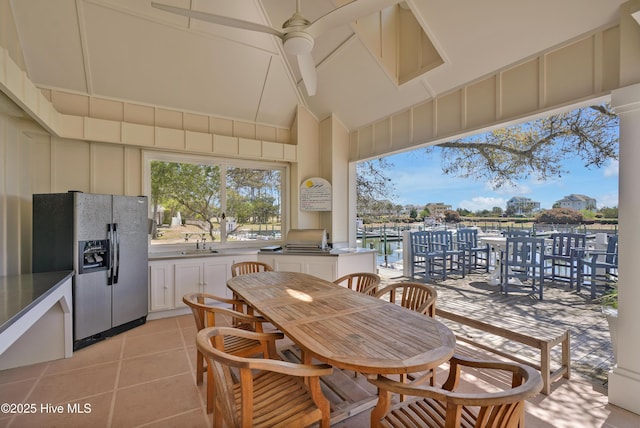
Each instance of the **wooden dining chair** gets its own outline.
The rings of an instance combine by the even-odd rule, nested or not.
[[[205,357],[213,375],[215,409],[213,419],[213,427],[222,427],[225,422],[227,427],[305,427],[319,422],[320,427],[326,428],[330,427],[330,403],[321,391],[320,376],[332,374],[332,367],[325,364],[313,365],[299,364],[272,359],[242,357],[230,354],[224,349],[225,343],[231,340],[248,340],[265,342],[275,350],[275,341],[278,337],[271,333],[260,333],[224,327],[202,329],[197,335],[197,347]],[[232,373],[232,369],[237,373],[237,377]]]
[[[414,282],[397,282],[387,286],[375,293],[375,297],[381,298],[388,294],[390,302],[399,304],[404,307],[420,313],[435,317],[437,293],[435,288],[427,284]],[[399,301],[397,294],[400,294]]]
[[[268,264],[263,262],[255,261],[245,261],[232,264],[231,271],[232,277],[235,277],[241,275],[262,272],[269,271],[273,271],[273,268]]]
[[[269,272],[274,270],[269,264],[263,262],[255,261],[244,261],[232,264],[231,269],[231,273],[232,277],[236,277],[236,276],[255,273],[262,272]],[[233,295],[233,299],[237,300],[242,301],[242,300],[234,291]],[[247,306],[247,311],[249,314],[253,314],[253,309]],[[234,309],[239,310],[235,306]]]
[[[373,273],[363,272],[358,272],[345,275],[332,282],[339,285],[344,286],[355,291],[369,295],[373,295],[378,291],[378,287],[381,281],[381,279],[379,275]]]
[[[449,375],[442,387],[422,386],[394,381],[382,376],[368,380],[374,385],[378,387],[379,397],[377,405],[371,412],[371,427],[409,427],[413,428],[430,427],[456,428],[460,427],[495,428],[515,428],[524,426],[525,400],[541,391],[543,384],[540,372],[526,365],[510,362],[474,360],[455,355],[450,361]],[[472,379],[479,379],[485,376],[498,377],[507,374],[510,383],[503,390],[486,392],[475,392],[483,387],[479,385],[465,385],[464,392],[457,390],[461,383],[461,372],[469,370]],[[392,406],[391,393],[398,393],[412,398]]]
[[[234,307],[241,307],[245,302],[225,298],[205,293],[191,293],[183,296],[183,302],[191,308],[195,321],[197,330],[201,331],[205,328],[218,326],[221,322],[223,317],[226,318],[225,322],[230,324],[235,328],[259,332],[263,331],[262,323],[266,321],[262,318],[236,311],[220,305],[225,304]],[[266,342],[247,338],[230,338],[224,345],[224,350],[229,353],[241,356],[252,356],[261,354],[268,358],[275,356],[274,351],[268,348]],[[206,369],[203,354],[197,348],[196,375],[196,382],[199,386],[203,381],[203,375]],[[212,383],[208,381],[207,390],[207,409],[210,413],[213,409]],[[284,338],[282,334],[278,333],[279,338]]]
[[[400,305],[406,308],[431,317],[435,317],[436,308],[437,292],[434,287],[423,283],[411,282],[397,282],[389,285],[376,292],[375,297],[382,298],[389,294],[389,301]],[[401,374],[399,379],[403,382],[411,381],[418,383],[423,383],[430,379],[431,385],[435,384],[435,370],[431,369],[425,374]],[[397,294],[402,293],[398,300]],[[400,400],[405,400],[401,394]]]

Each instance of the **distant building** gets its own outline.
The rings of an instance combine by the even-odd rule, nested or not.
[[[533,201],[529,198],[516,196],[508,200],[506,204],[506,211],[511,213],[514,215],[530,215],[536,211],[540,210],[540,202]]]
[[[561,208],[568,208],[573,209],[578,211],[583,210],[592,210],[590,211],[597,210],[596,199],[583,195],[577,194],[571,194],[556,202],[553,206],[558,206]]]
[[[438,219],[444,218],[444,213],[452,209],[452,205],[446,205],[441,202],[437,203],[429,203],[425,206],[429,211],[430,217]]]

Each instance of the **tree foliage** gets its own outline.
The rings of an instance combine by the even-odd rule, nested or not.
[[[447,210],[444,212],[444,216],[445,222],[456,222],[456,223],[461,221],[461,217],[459,212],[452,210]]]
[[[535,219],[536,223],[557,224],[578,224],[582,223],[583,219],[583,215],[578,211],[568,208],[552,208],[552,209],[544,211],[536,216]]]
[[[440,149],[442,160],[442,170],[444,174],[467,178],[484,179],[492,182],[495,188],[532,176],[540,180],[545,180],[569,173],[562,168],[562,163],[568,158],[580,158],[587,168],[602,167],[608,160],[618,160],[618,118],[607,104],[586,107],[497,130],[469,138],[448,141],[426,149],[431,154]]]
[[[220,184],[220,170],[218,166],[185,163],[152,161],[151,166],[152,196],[155,211],[160,203],[167,208],[181,211],[184,216],[204,222],[208,227],[209,234],[212,241],[214,240],[213,232],[214,228],[213,219],[219,211],[220,207],[219,190]]]
[[[356,184],[357,188],[357,204],[359,213],[367,212],[373,209],[376,202],[395,198],[395,187],[392,181],[384,172],[393,166],[393,165],[387,158],[381,158],[363,162],[357,164]]]

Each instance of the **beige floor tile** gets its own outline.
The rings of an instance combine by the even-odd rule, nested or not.
[[[42,363],[9,369],[4,370],[0,371],[0,385],[7,383],[10,383],[22,380],[31,379],[37,378],[43,374],[44,374],[48,367],[52,363],[46,362],[47,363]]]
[[[121,357],[124,338],[121,336],[114,336],[74,352],[72,358],[62,359],[51,362],[46,374],[61,373],[70,370],[118,361]]]
[[[179,375],[118,390],[116,394],[116,400],[113,418],[113,427],[128,426],[134,426],[159,420],[163,420],[174,415],[202,408],[202,403],[197,389],[190,374]]]
[[[208,428],[212,426],[212,422],[210,416],[206,416],[202,409],[196,409],[198,410],[189,411],[169,418],[161,421],[153,422],[153,428]]]
[[[90,427],[95,428],[108,426],[109,417],[113,396],[113,392],[109,392],[78,401],[61,404],[63,410],[57,409],[48,411],[44,411],[40,408],[35,414],[26,414],[17,416],[12,422],[11,427],[27,427],[50,428],[48,427],[81,428]]]
[[[183,347],[183,340],[177,328],[176,329],[147,334],[133,337],[127,337],[124,346],[123,358],[127,358],[169,350]]]
[[[191,369],[186,352],[185,348],[179,348],[175,350],[161,352],[123,360],[120,372],[118,388],[121,388],[170,376],[183,373],[191,374]]]
[[[58,404],[80,399],[110,391],[114,389],[119,362],[115,362],[66,372],[43,377],[39,380],[32,393],[28,398],[29,402],[38,403],[51,403]]]
[[[132,329],[124,333],[123,336],[126,336],[127,338],[149,334],[167,331],[174,331],[179,328],[177,317],[169,317],[160,319],[149,321],[142,325]]]
[[[176,317],[176,319],[180,327],[180,328],[193,327],[195,328],[195,320],[192,314],[187,314],[189,315],[184,315]]]
[[[23,403],[26,399],[31,390],[36,383],[38,378],[32,378],[30,379],[22,380],[3,385],[0,389],[0,403]]]

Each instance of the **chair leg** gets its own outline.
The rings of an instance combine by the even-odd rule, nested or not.
[[[203,380],[203,375],[205,371],[204,364],[204,358],[200,351],[198,349],[197,354],[197,361],[196,380],[196,384],[198,385],[202,384]]]

